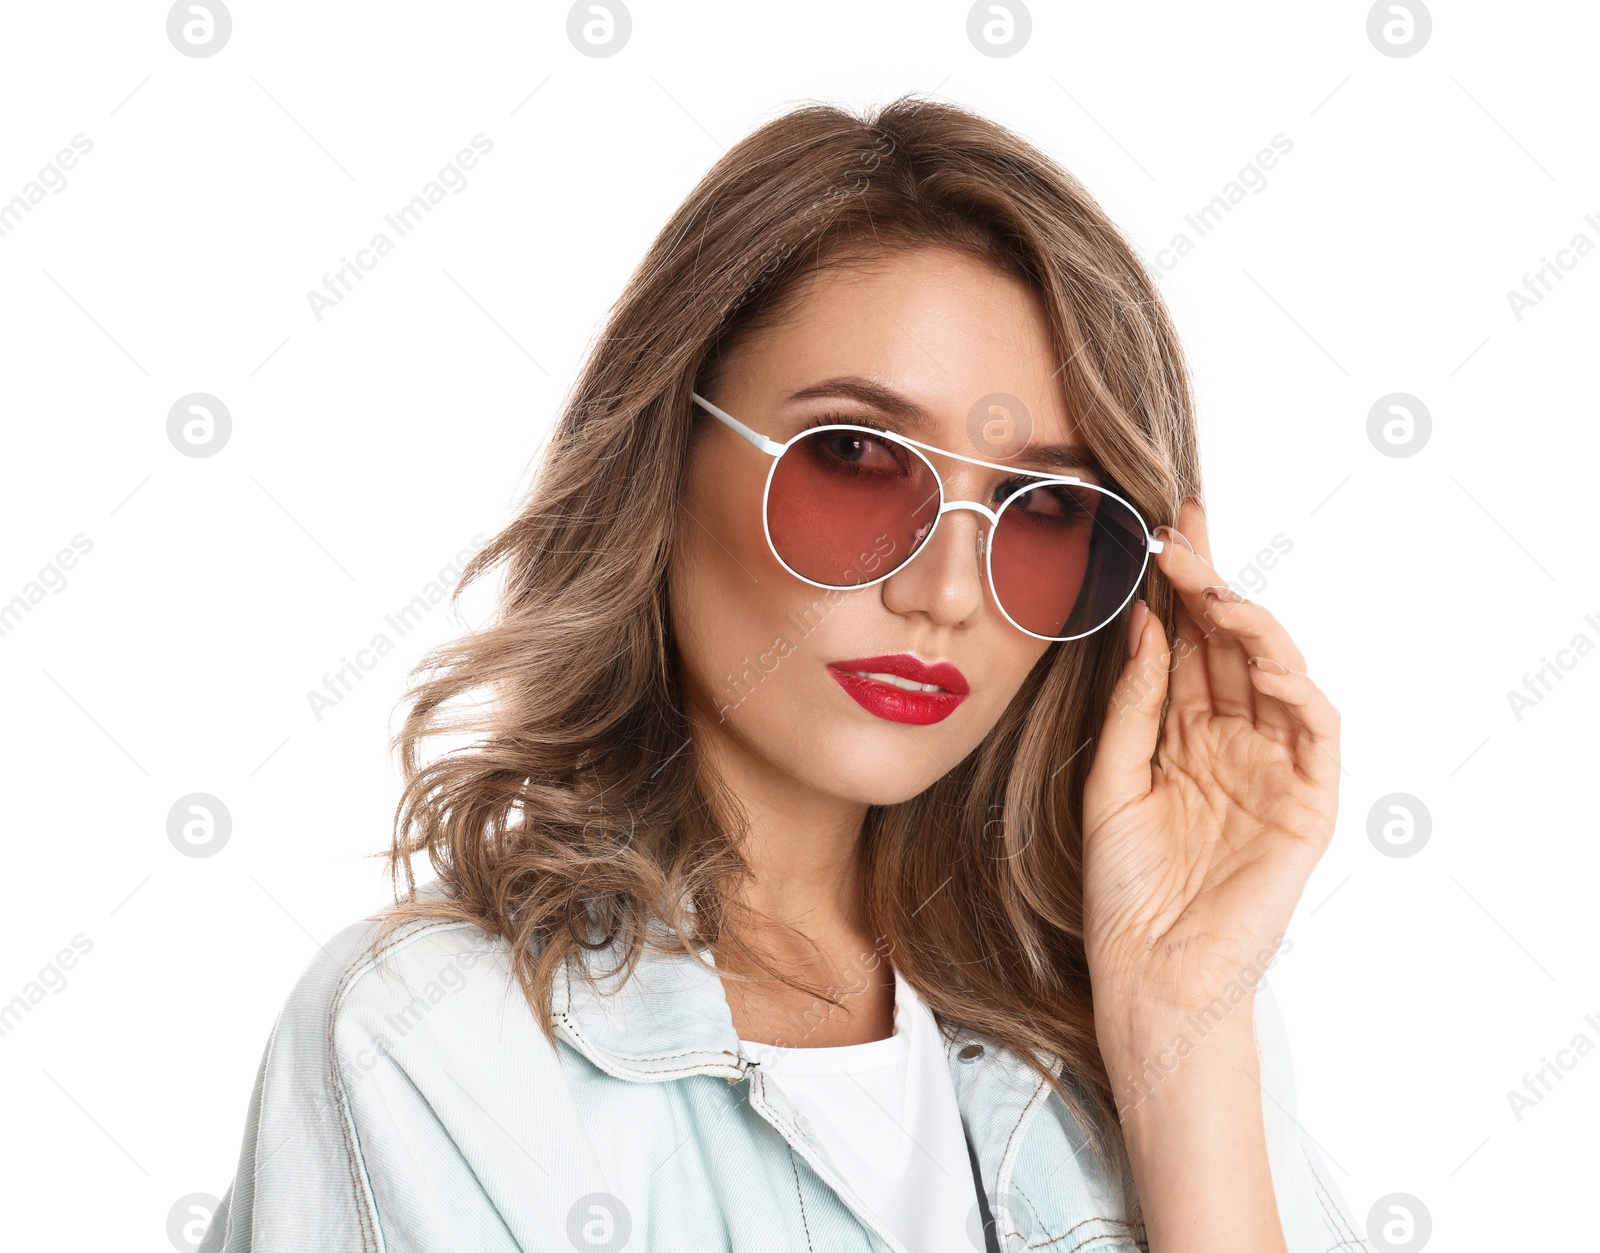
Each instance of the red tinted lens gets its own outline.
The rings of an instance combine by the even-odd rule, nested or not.
[[[769,485],[766,504],[766,522],[775,551],[792,571],[811,581],[833,587],[848,587],[878,579],[907,561],[931,532],[941,503],[938,482],[927,462],[909,448],[860,428],[824,428],[795,441],[777,460]]]
[[[1046,483],[1017,494],[1002,510],[991,540],[991,570],[996,598],[1013,621],[1030,632],[1052,638],[1072,638],[1092,631],[1113,617],[1136,586],[1145,565],[1146,541],[1144,528],[1136,512],[1110,495],[1083,485]]]

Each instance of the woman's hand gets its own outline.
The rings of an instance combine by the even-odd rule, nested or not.
[[[1170,534],[1155,561],[1180,597],[1177,644],[1169,647],[1161,621],[1137,603],[1129,627],[1131,655],[1114,694],[1084,793],[1084,875],[1086,946],[1102,1048],[1115,1048],[1120,1062],[1194,1032],[1181,1024],[1219,998],[1230,1009],[1248,995],[1282,938],[1306,881],[1331,838],[1337,805],[1339,713],[1304,671],[1307,663],[1283,627],[1266,609],[1233,593],[1212,566],[1203,510],[1187,499],[1176,523],[1195,551]],[[1163,729],[1159,716],[1170,687],[1171,702]]]

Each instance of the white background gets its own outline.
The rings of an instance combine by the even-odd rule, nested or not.
[[[1597,11],[1592,5],[1432,4],[1432,36],[1416,56],[1386,57],[1367,39],[1365,3],[1036,4],[1028,46],[996,59],[969,43],[962,3],[633,4],[630,42],[609,59],[579,55],[560,6],[237,3],[228,45],[207,59],[176,52],[160,4],[11,5],[0,34],[0,203],[23,190],[80,133],[93,149],[0,239],[0,603],[20,593],[80,533],[93,547],[0,641],[8,847],[0,1002],[20,993],[79,932],[93,948],[0,1042],[7,1246],[167,1250],[168,1211],[187,1193],[220,1195],[232,1176],[253,1076],[278,1007],[321,940],[390,899],[373,854],[386,847],[399,782],[385,746],[408,667],[462,627],[437,609],[319,720],[306,698],[463,548],[504,523],[591,337],[656,231],[725,146],[786,107],[812,97],[857,106],[930,90],[1014,127],[1079,175],[1149,260],[1278,133],[1294,146],[1250,196],[1162,279],[1195,368],[1217,564],[1286,621],[1345,717],[1345,771],[1338,836],[1308,888],[1274,979],[1296,1051],[1302,1119],[1361,1222],[1377,1198],[1403,1191],[1427,1206],[1439,1250],[1594,1247],[1593,1221],[1578,1214],[1595,1176],[1600,1051],[1583,1057],[1519,1120],[1506,1095],[1581,1033],[1600,1046],[1592,899],[1599,866],[1593,798],[1600,657],[1590,652],[1519,719],[1506,695],[1580,633],[1600,645],[1600,599],[1589,505],[1597,456],[1594,356],[1600,250],[1518,319],[1505,295],[1581,232],[1600,246],[1600,186],[1593,101]],[[319,322],[305,298],[479,132],[494,146],[454,193]],[[232,413],[232,438],[214,458],[181,457],[165,435],[168,408],[191,391],[217,395]],[[219,855],[183,857],[167,839],[167,811],[190,791],[222,798],[234,827]],[[1369,409],[1394,391],[1425,403],[1432,435],[1413,457],[1384,456],[1367,437]],[[1414,857],[1385,856],[1368,837],[1368,811],[1397,791],[1427,808],[1433,834]],[[1293,546],[1260,586],[1244,569],[1280,532]]]

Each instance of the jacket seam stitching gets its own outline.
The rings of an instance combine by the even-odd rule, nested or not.
[[[795,1157],[794,1149],[791,1144],[789,1148],[789,1154],[803,1226],[806,1235],[807,1249],[814,1251],[814,1245],[811,1237],[799,1172]]]
[[[1331,1213],[1326,1199],[1313,1174],[1312,1181],[1312,1191],[1324,1218],[1325,1225],[1330,1233],[1338,1237],[1340,1243],[1344,1243],[1348,1233],[1344,1232]]]
[[[570,975],[562,968],[561,979],[564,1003],[559,1012],[572,1024],[572,1030],[598,1052],[604,1053],[611,1062],[619,1065],[628,1063],[639,1065],[696,1056],[712,1059],[720,1055],[711,1050],[702,1048],[652,1054],[633,1054],[602,1048],[577,1027]],[[693,1068],[687,1067],[654,1073],[669,1074]]]
[[[1127,1228],[1127,1235],[1115,1232],[1103,1233],[1089,1237],[1072,1246],[1068,1253],[1074,1253],[1099,1239],[1125,1239],[1131,1237],[1132,1225],[1123,1220],[1116,1219],[1103,1215],[1095,1215],[1077,1222],[1059,1234],[1049,1239],[1027,1246],[1031,1248],[1043,1248],[1064,1240],[1081,1227],[1090,1223],[1102,1222],[1108,1225]],[[1015,1190],[1026,1199],[1026,1194],[1019,1189]],[[1032,1203],[1030,1198],[1029,1203],[1031,1208]]]
[[[1345,1243],[1353,1238],[1353,1233],[1347,1229],[1327,1193],[1307,1152],[1304,1143],[1297,1141],[1296,1146],[1299,1150],[1302,1159],[1305,1163],[1315,1199],[1323,1213],[1325,1223],[1330,1233],[1338,1237],[1340,1243]]]
[[[371,954],[363,954],[356,963],[346,963],[332,995],[325,1025],[325,1045],[328,1061],[327,1079],[333,1093],[345,1155],[348,1180],[355,1200],[363,1250],[383,1248],[383,1243],[377,1228],[375,1199],[363,1185],[364,1164],[361,1160],[360,1146],[338,1062],[336,1027],[339,1012],[350,988],[375,963]]]
[[[668,1061],[686,1057],[697,1056],[709,1057],[718,1055],[713,1050],[705,1049],[691,1049],[670,1053],[647,1055],[642,1055],[619,1053],[607,1053],[617,1060],[639,1062],[647,1062]],[[567,1017],[572,1018],[569,1010]]]
[[[627,1068],[617,1065],[616,1057],[593,1043],[577,1024],[570,1012],[563,1011],[560,1016],[567,1029],[575,1039],[605,1057],[611,1066],[602,1065],[601,1069],[620,1078],[632,1080],[633,1076],[620,1072]],[[716,1064],[713,1059],[717,1056],[708,1050],[696,1050],[687,1052],[662,1056],[661,1061],[676,1057],[684,1057],[698,1054],[708,1059],[700,1064],[670,1068],[652,1072],[656,1077],[703,1072],[703,1066]],[[592,1056],[585,1049],[585,1056]]]
[[[1013,1152],[1017,1137],[1029,1119],[1030,1112],[1039,1101],[1041,1090],[1047,1089],[1046,1081],[1040,1076],[1037,1085],[1024,1106],[1007,1138],[996,1174],[997,1201],[1003,1208],[1007,1228],[1015,1227],[1006,1197],[1009,1190],[1010,1176],[1015,1165]],[[1008,1235],[1021,1234],[1008,1230]]]
[[[898,1244],[898,1238],[881,1218],[867,1219],[854,1212],[850,1202],[853,1198],[870,1212],[870,1208],[856,1190],[851,1180],[834,1168],[827,1168],[803,1149],[798,1150],[785,1132],[792,1132],[803,1140],[797,1119],[791,1120],[783,1118],[765,1099],[764,1085],[760,1105],[753,1086],[750,1095],[751,1107],[782,1135],[788,1145],[792,1161],[797,1152],[808,1163],[808,1167],[825,1182],[861,1225],[872,1231],[880,1241],[892,1247]],[[758,1068],[752,1083],[765,1082]],[[838,1182],[830,1182],[824,1172],[829,1169]]]
[[[1301,1155],[1305,1161],[1318,1200],[1331,1231],[1340,1240],[1329,1250],[1346,1245],[1365,1249],[1365,1244],[1345,1222],[1343,1216],[1324,1186],[1303,1144],[1299,1144]]]
[[[1079,1243],[1072,1246],[1068,1253],[1076,1253],[1099,1241],[1111,1240],[1126,1244],[1131,1242],[1131,1235],[1116,1233],[1101,1233],[1101,1234],[1089,1237]]]
[[[261,1172],[263,1164],[259,1151],[262,1137],[260,1123],[263,1110],[259,1111],[256,1132],[256,1143],[251,1150],[251,1189],[249,1203],[252,1237],[254,1229],[254,1212],[256,1200],[261,1194]],[[281,1013],[269,1036],[265,1056],[262,1063],[261,1078],[262,1104],[264,1108],[266,1097],[266,1086],[265,1077],[270,1071],[271,1058],[278,1039],[282,1018]],[[233,1236],[235,1224],[239,1217],[236,1202],[230,1186],[227,1226],[224,1233],[223,1250],[233,1248]],[[275,1154],[269,1154],[267,1161]]]
[[[363,1250],[381,1247],[381,1241],[374,1238],[375,1217],[370,1212],[375,1206],[375,1200],[363,1188],[357,1164],[360,1155],[359,1142],[353,1127],[353,1116],[348,1106],[347,1097],[339,1070],[335,1029],[338,1013],[351,981],[351,969],[348,965],[342,972],[331,1002],[325,1029],[325,1045],[328,1057],[328,1080],[334,1095],[342,1142],[344,1146],[347,1177],[354,1197]]]
[[[351,989],[383,959],[435,931],[471,928],[473,923],[448,921],[427,924],[394,938],[376,953],[364,952],[354,961],[345,965],[332,995],[325,1027],[325,1043],[328,1059],[330,1086],[334,1093],[349,1180],[355,1199],[363,1249],[381,1253],[386,1248],[373,1194],[339,1066],[335,1028],[340,1010]]]

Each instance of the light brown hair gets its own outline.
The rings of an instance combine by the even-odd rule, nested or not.
[[[618,939],[635,958],[651,916],[667,921],[687,948],[728,944],[741,962],[803,987],[739,945],[729,919],[734,886],[749,872],[688,734],[667,610],[667,577],[686,457],[699,412],[689,392],[716,397],[719,360],[744,334],[781,316],[807,275],[825,266],[928,245],[962,249],[1024,280],[1040,293],[1058,346],[1062,385],[1080,437],[1151,524],[1172,521],[1182,494],[1201,492],[1190,390],[1176,334],[1149,274],[1102,210],[1072,176],[1012,131],[952,105],[906,96],[861,117],[828,105],[805,105],[761,126],[717,161],[658,235],[613,310],[562,412],[518,516],[471,560],[455,592],[496,567],[505,576],[494,621],[423,659],[396,744],[405,776],[388,866],[414,889],[410,857],[424,850],[453,897],[438,903],[405,898],[386,917],[383,934],[414,918],[470,919],[510,942],[517,977],[547,1036],[556,1041],[547,1006],[556,965]],[[1085,639],[1050,645],[984,741],[917,798],[869,810],[863,832],[863,908],[902,973],[942,1021],[980,1031],[1028,1056],[1083,1125],[1103,1162],[1122,1158],[1117,1108],[1097,1044],[1083,938],[1081,792],[1126,646],[1122,619]],[[1174,638],[1173,606],[1165,583],[1148,575],[1142,594]],[[422,744],[437,735],[467,736],[471,743],[424,763]],[[1043,1064],[1040,1049],[1065,1059],[1063,1075]]]

